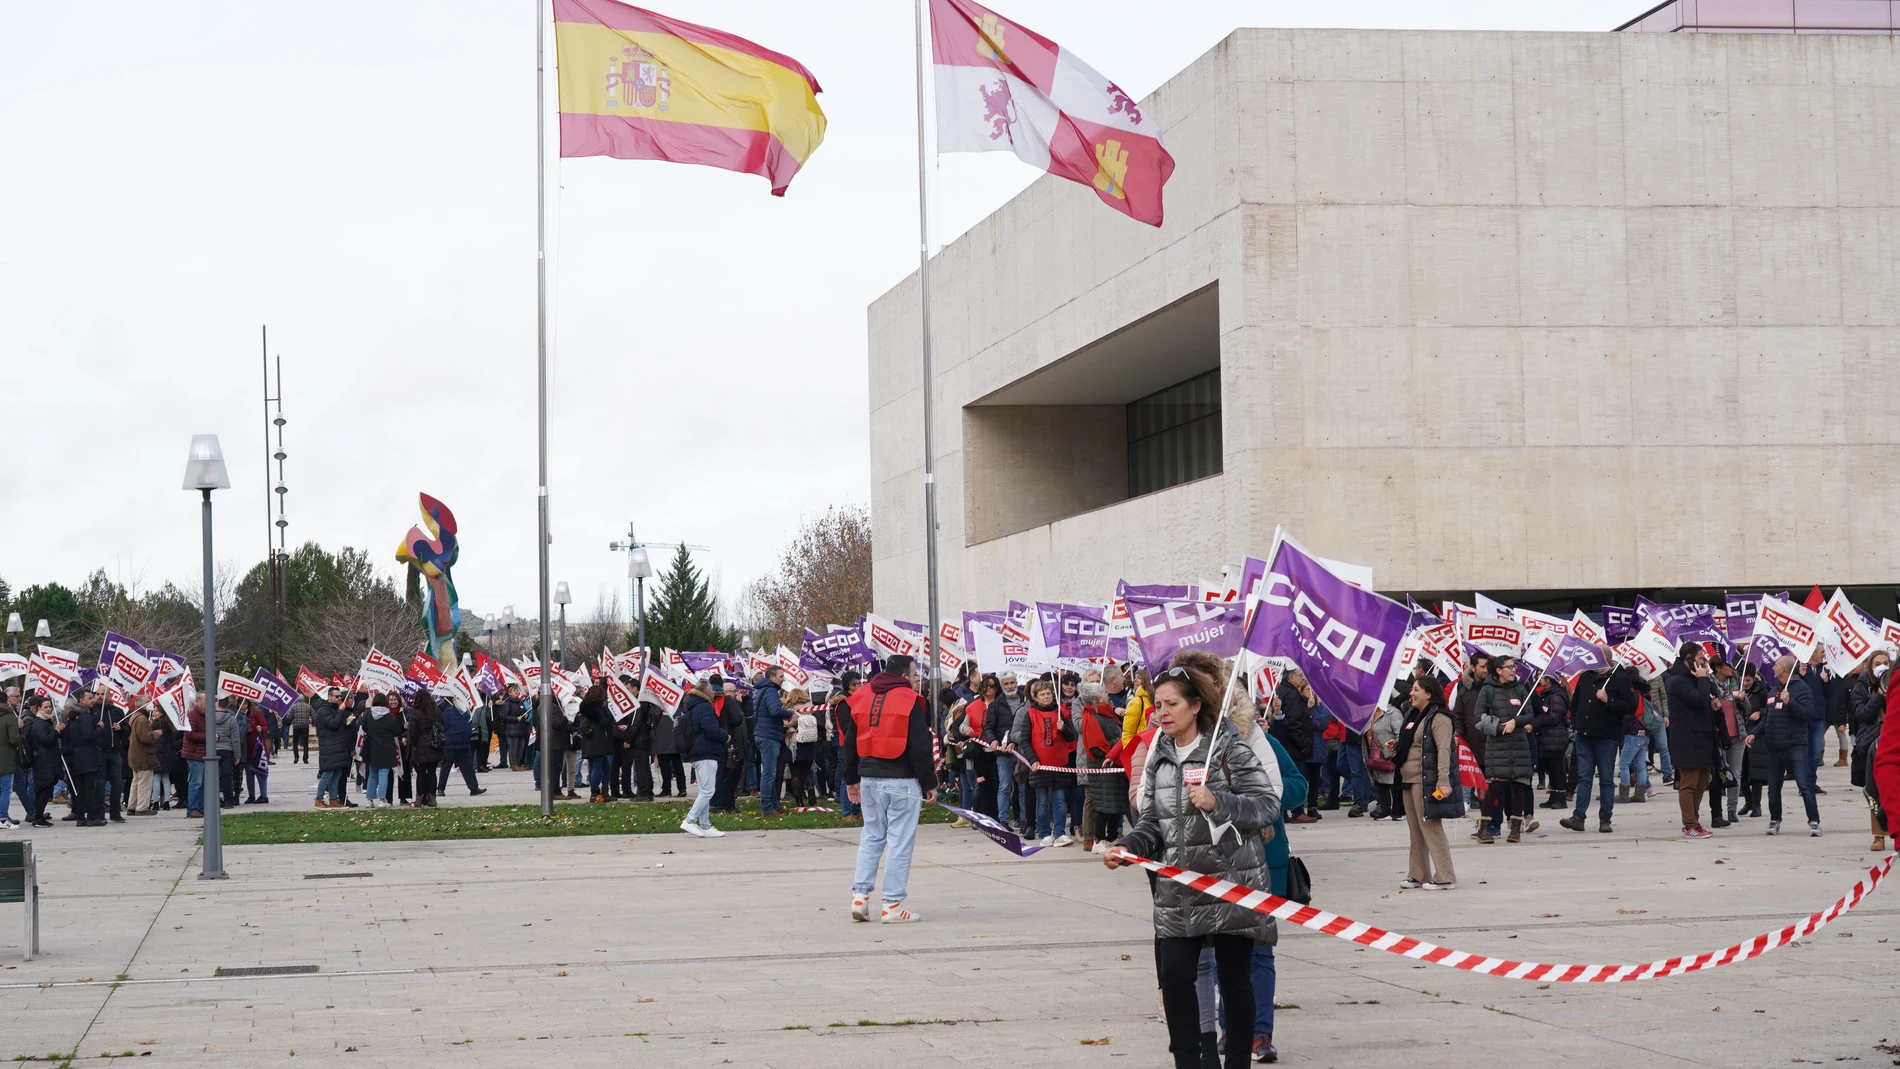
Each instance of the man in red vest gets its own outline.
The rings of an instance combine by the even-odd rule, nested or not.
[[[870,895],[876,887],[879,863],[885,856],[882,924],[913,922],[921,918],[903,908],[921,805],[936,801],[936,775],[933,762],[929,709],[913,683],[913,658],[901,655],[888,659],[884,669],[845,701],[849,715],[841,718],[844,780],[849,801],[862,806],[863,823],[852,893],[851,915],[855,921],[870,921]]]

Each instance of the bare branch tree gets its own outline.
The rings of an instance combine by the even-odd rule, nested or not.
[[[757,629],[761,645],[785,644],[797,648],[806,627],[822,633],[828,623],[849,623],[871,607],[871,527],[868,509],[858,504],[829,507],[823,515],[804,521],[791,543],[783,550],[777,571],[755,580],[748,589],[741,610]]]

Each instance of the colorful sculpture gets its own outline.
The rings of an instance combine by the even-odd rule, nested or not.
[[[440,664],[446,666],[456,664],[455,637],[460,625],[460,613],[451,571],[459,552],[456,521],[447,506],[425,493],[418,495],[424,526],[411,528],[397,549],[396,559],[406,564],[413,564],[423,575],[422,621],[427,635],[428,653]]]

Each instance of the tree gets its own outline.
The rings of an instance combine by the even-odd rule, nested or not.
[[[708,582],[692,560],[689,552],[681,546],[666,570],[659,577],[647,617],[647,642],[653,648],[670,647],[677,650],[700,650],[717,647],[728,638],[729,630],[718,626],[716,607]]]
[[[748,615],[758,628],[760,646],[783,644],[797,648],[807,627],[822,634],[829,623],[849,624],[871,608],[871,524],[868,510],[860,504],[829,507],[823,515],[804,521],[798,532],[783,551],[776,572],[757,579],[748,590]]]
[[[79,644],[88,629],[83,605],[75,592],[59,583],[31,585],[20,591],[9,610],[20,613],[25,630],[19,637],[30,640],[38,621],[44,619],[48,621],[51,637],[45,641],[54,646],[69,649]]]

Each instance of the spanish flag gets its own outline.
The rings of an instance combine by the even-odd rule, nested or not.
[[[736,36],[609,0],[552,0],[558,63],[561,155],[649,159],[712,166],[767,177],[774,195],[783,195],[793,177],[822,141],[827,121],[815,98],[821,87],[799,62]]]

